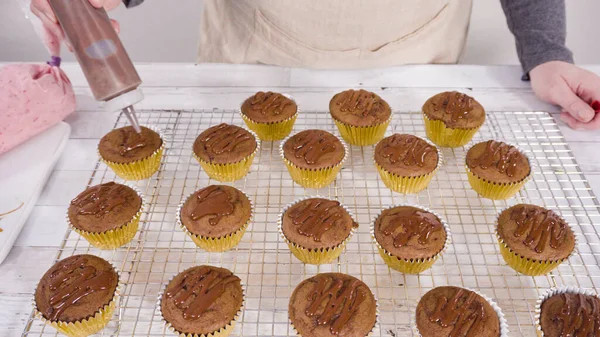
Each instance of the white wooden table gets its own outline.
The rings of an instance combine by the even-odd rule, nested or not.
[[[238,107],[241,101],[258,90],[273,90],[293,94],[301,109],[326,111],[329,100],[333,94],[344,89],[360,87],[376,92],[386,99],[395,110],[418,110],[427,98],[438,92],[450,89],[463,91],[473,96],[489,110],[525,111],[542,110],[556,113],[557,109],[536,99],[527,83],[520,81],[521,70],[515,66],[438,66],[430,65],[358,71],[318,71],[260,66],[170,64],[139,64],[138,69],[144,82],[145,100],[138,105],[137,109],[230,109]],[[69,201],[85,187],[96,164],[96,147],[99,139],[113,127],[118,113],[105,113],[100,104],[93,100],[77,64],[66,64],[62,66],[70,77],[78,97],[78,111],[66,120],[72,127],[71,138],[28,222],[11,252],[0,268],[0,336],[19,336],[31,311],[32,288],[54,260],[66,230],[64,213]],[[562,131],[582,169],[596,194],[600,193],[600,159],[594,150],[600,140],[600,132],[573,131],[559,121]],[[600,66],[589,66],[588,68],[600,75]]]

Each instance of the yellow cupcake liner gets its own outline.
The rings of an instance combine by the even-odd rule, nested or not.
[[[162,141],[162,145],[154,152],[146,158],[128,163],[118,163],[106,160],[98,153],[100,160],[113,170],[115,174],[125,180],[143,180],[148,178],[158,171],[165,148],[165,137],[159,129],[151,126],[146,126],[150,129],[158,133]]]
[[[178,225],[191,239],[198,247],[209,252],[222,252],[227,251],[238,245],[246,231],[246,230],[253,218],[254,210],[252,202],[245,193],[244,193],[250,202],[250,216],[246,223],[237,230],[224,236],[214,238],[195,234],[189,231],[181,220],[181,211],[184,204],[196,191],[194,191],[187,196],[178,206],[176,214],[176,220]]]
[[[310,249],[301,246],[288,240],[283,231],[283,216],[289,208],[298,203],[307,199],[317,198],[321,198],[329,200],[334,200],[320,196],[310,196],[308,197],[300,198],[289,204],[283,209],[278,218],[278,230],[281,237],[285,241],[293,255],[299,260],[304,263],[317,265],[330,263],[339,257],[350,240],[356,231],[356,227],[353,227],[347,237],[339,244],[337,246],[317,249]],[[354,220],[353,213],[340,203],[342,207],[350,216]]]
[[[451,234],[450,229],[444,218],[437,213],[425,207],[411,204],[399,204],[401,205],[392,206],[382,210],[374,219],[371,224],[370,232],[372,240],[376,246],[383,261],[391,268],[397,271],[407,274],[418,274],[426,270],[430,269],[451,244]],[[433,256],[428,258],[410,259],[404,259],[395,256],[384,248],[377,240],[375,236],[375,224],[382,212],[388,209],[394,208],[401,206],[405,206],[414,207],[433,214],[440,220],[446,234],[446,239],[443,247],[438,253]]]
[[[344,157],[337,165],[330,167],[319,169],[309,169],[301,168],[295,165],[285,157],[283,149],[284,144],[288,141],[290,137],[288,137],[282,141],[281,141],[279,150],[280,156],[285,164],[294,182],[306,188],[321,188],[327,186],[333,182],[341,169],[348,156],[348,149],[345,143],[340,138],[340,141],[344,147]]]
[[[53,321],[45,318],[37,308],[34,295],[33,304],[36,317],[57,330],[57,331],[70,337],[85,337],[96,333],[102,330],[110,321],[113,315],[120,297],[121,291],[123,286],[120,280],[120,276],[117,269],[113,265],[113,267],[119,278],[117,287],[114,296],[108,304],[101,308],[93,315],[85,319],[75,322]]]
[[[370,337],[373,335],[375,328],[379,322],[380,316],[379,306],[378,301],[374,294],[373,295],[374,300],[375,298],[376,312],[376,317],[375,322],[372,328],[365,336],[366,337]],[[295,327],[293,323],[289,317],[288,318],[289,324],[292,329],[295,336],[300,337],[311,337],[309,336],[302,336]]]
[[[262,141],[271,141],[282,140],[290,134],[297,118],[299,111],[290,117],[284,120],[276,122],[255,122],[245,115],[241,110],[242,103],[240,106],[240,114],[249,129],[255,132]],[[281,94],[290,99],[295,102],[294,98],[292,96],[285,94]]]
[[[510,333],[508,323],[502,310],[494,300],[486,295],[476,290],[466,287],[462,287],[456,286],[456,287],[474,292],[488,302],[497,315],[499,320],[500,332],[499,337],[508,337]],[[412,315],[411,325],[414,336],[419,337],[425,337],[418,331],[416,319],[417,317],[416,312]],[[415,311],[418,306],[419,300],[415,305]]]
[[[163,295],[168,285],[177,275],[177,274],[171,277],[168,282],[164,285],[163,289],[158,296],[157,304],[156,310],[166,328],[173,333],[181,337],[226,337],[230,335],[233,330],[235,326],[236,321],[238,321],[244,308],[245,304],[245,296],[244,285],[245,284],[241,283],[242,291],[242,304],[232,320],[223,327],[216,331],[212,332],[208,334],[197,334],[187,333],[181,332],[175,329],[164,317],[162,313],[161,303]]]
[[[473,137],[477,133],[481,126],[474,128],[463,129],[457,128],[449,128],[442,120],[432,120],[424,113],[422,113],[427,136],[432,142],[441,147],[460,147],[466,145]]]
[[[438,157],[438,161],[436,167],[432,172],[418,176],[403,176],[397,175],[386,170],[374,160],[375,165],[382,180],[388,188],[396,192],[406,194],[412,194],[417,193],[425,189],[442,165],[443,161],[443,157],[440,149],[436,147]]]
[[[67,210],[66,220],[69,227],[74,231],[83,237],[93,246],[100,249],[116,249],[130,242],[134,237],[137,232],[142,212],[145,206],[145,199],[138,189],[133,186],[125,185],[136,191],[136,192],[142,201],[138,211],[129,222],[117,228],[102,232],[90,232],[75,227],[71,222],[68,215],[68,211]]]
[[[256,148],[253,153],[239,161],[234,163],[218,164],[220,163],[212,163],[205,161],[199,157],[192,151],[194,157],[200,164],[209,177],[220,182],[231,182],[242,178],[247,175],[255,157],[260,149],[260,140],[256,134],[252,130],[247,130],[252,134],[256,141]]]
[[[382,123],[371,126],[353,126],[345,123],[334,118],[333,119],[343,139],[351,145],[362,146],[374,145],[382,139],[392,119],[393,114],[390,114],[390,117]]]
[[[556,295],[567,294],[567,293],[574,294],[579,294],[583,295],[592,296],[600,299],[597,293],[592,291],[579,288],[571,286],[564,286],[560,287],[554,287],[547,290],[541,294],[536,303],[534,316],[535,320],[535,325],[537,336],[541,337],[545,337],[541,327],[541,308],[544,301]]]

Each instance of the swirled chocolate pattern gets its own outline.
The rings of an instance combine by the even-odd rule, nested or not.
[[[486,314],[483,305],[481,297],[474,292],[463,289],[457,288],[457,290],[452,298],[448,298],[445,296],[439,296],[436,308],[429,316],[429,320],[433,323],[436,323],[445,328],[453,327],[448,337],[476,337],[481,329],[480,325],[486,318]]]
[[[279,93],[275,93],[270,91],[266,92],[259,91],[253,96],[249,98],[250,107],[251,109],[264,115],[276,116],[284,112],[284,108],[285,109],[293,104],[291,100],[283,95]]]
[[[127,196],[130,195],[129,187],[112,182],[101,184],[89,188],[71,201],[71,205],[78,207],[77,214],[82,215],[94,215],[99,218],[113,210],[117,206],[125,204],[127,201]]]
[[[339,202],[325,199],[315,198],[307,201],[304,207],[294,209],[286,214],[292,219],[292,223],[296,226],[299,233],[312,238],[315,241],[320,243],[322,235],[343,218],[343,213],[344,211]]]
[[[523,237],[523,244],[538,253],[544,252],[548,245],[554,249],[559,249],[563,243],[569,229],[567,225],[557,214],[550,210],[546,210],[540,207],[527,207],[523,205],[519,207],[513,207],[510,217],[516,223],[517,227],[514,232],[514,237]]]
[[[124,127],[119,130],[122,136],[122,142],[119,147],[119,153],[123,156],[132,151],[138,149],[145,147],[147,145],[143,137],[143,133],[137,133],[133,127]],[[146,131],[142,129],[142,132]]]
[[[237,126],[223,123],[208,129],[199,136],[199,140],[204,146],[207,151],[217,155],[233,151],[240,145],[245,142],[252,141],[253,136],[247,131]]]
[[[556,296],[560,296],[562,303],[560,310],[553,319],[557,324],[561,326],[560,330],[560,336],[581,337],[595,337],[600,336],[600,300],[593,296],[571,293],[564,293]]]
[[[234,204],[231,199],[231,197],[222,186],[212,185],[198,191],[190,197],[193,198],[194,206],[189,215],[191,219],[195,221],[209,215],[209,224],[213,226],[217,225],[221,219],[225,216],[233,214],[234,210]]]
[[[381,153],[383,157],[388,159],[392,164],[401,163],[407,166],[415,166],[423,167],[427,156],[433,153],[436,153],[436,148],[418,137],[411,135],[394,134],[392,137],[386,138],[381,149]]]
[[[384,104],[378,96],[371,92],[362,89],[358,90],[353,90],[352,89],[339,93],[336,98],[336,104],[339,108],[341,112],[350,112],[357,115],[366,116],[370,115],[375,116],[384,110]]]
[[[383,215],[380,224],[387,220],[387,225],[382,228],[383,235],[394,235],[394,247],[399,248],[407,245],[413,237],[417,237],[417,242],[421,245],[429,244],[431,235],[435,232],[443,230],[443,226],[434,214],[411,207],[399,207]]]
[[[183,272],[183,276],[177,283],[175,279],[170,283],[165,293],[166,298],[173,300],[175,305],[178,309],[182,310],[184,319],[192,320],[201,317],[211,306],[225,291],[228,284],[233,283],[239,283],[240,279],[227,270],[219,268],[215,268],[207,266],[199,266],[187,270]]]
[[[317,164],[321,158],[322,158],[337,151],[342,145],[338,138],[327,132],[319,130],[305,130],[295,135],[288,140],[291,145],[290,147],[294,157],[299,159],[303,159],[305,163],[310,165]]]
[[[519,158],[522,154],[515,147],[499,141],[488,140],[484,152],[470,161],[469,166],[472,168],[477,166],[484,170],[493,168],[509,177],[513,177],[517,171],[517,165]]]
[[[460,119],[467,118],[468,114],[474,109],[474,99],[467,95],[459,92],[453,91],[455,92],[450,92],[445,95],[436,96],[434,100],[432,100],[433,110],[436,111],[443,111],[450,116],[450,121],[456,122]]]

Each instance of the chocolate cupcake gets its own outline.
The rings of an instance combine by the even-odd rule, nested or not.
[[[259,92],[245,100],[241,106],[241,115],[248,128],[256,133],[261,140],[266,141],[281,140],[290,134],[298,114],[298,108],[296,102],[289,96],[273,92]]]
[[[446,223],[437,215],[425,208],[414,206],[404,205],[389,208],[382,211],[374,221],[371,230],[374,241],[383,260],[390,267],[401,272],[411,274],[417,274],[430,268],[450,244],[450,231]]]
[[[176,275],[166,286],[164,291],[159,297],[158,310],[168,328],[181,336],[198,336],[225,337],[229,335],[233,329],[234,323],[242,311],[244,296],[241,280],[230,271],[226,269],[203,265],[190,268]]]
[[[280,215],[279,224],[279,230],[282,237],[286,242],[294,255],[304,263],[313,264],[329,263],[339,257],[358,225],[353,219],[351,213],[337,201],[318,197],[309,197],[295,202],[287,206]]]
[[[71,201],[67,214],[67,219],[71,228],[82,236],[95,247],[103,249],[112,249],[117,248],[131,241],[137,232],[139,221],[143,207],[143,200],[139,193],[131,187],[113,182],[109,182],[88,188]]]
[[[351,89],[336,94],[331,100],[329,104],[330,113],[341,134],[343,139],[350,144],[362,146],[375,144],[382,139],[392,117],[391,109],[387,102],[376,94],[362,89],[358,90]]]
[[[60,332],[66,335],[76,337],[93,334],[103,329],[110,320],[115,309],[119,293],[119,278],[118,274],[112,265],[103,259],[92,255],[74,255],[58,262],[51,267],[44,275],[37,286],[34,299],[36,315]]]
[[[479,143],[470,148],[466,157],[466,168],[469,182],[472,188],[483,197],[496,200],[501,200],[510,198],[516,194],[525,184],[531,175],[531,169],[530,162],[526,155],[514,146],[503,142],[490,140],[488,141]]]
[[[295,289],[291,296],[289,304],[289,316],[291,324],[300,337],[327,337],[331,336],[364,337],[370,335],[376,323],[377,317],[377,303],[369,287],[361,281],[349,275],[338,273],[322,273],[302,281]]]
[[[420,300],[416,308],[415,321],[416,335],[423,337],[449,337],[453,336],[504,337],[508,336],[508,326],[500,309],[492,300],[477,292],[468,289],[451,286],[441,286],[428,291]]]
[[[575,249],[576,243],[575,235],[567,222],[554,212],[536,205],[524,204],[518,204],[502,211],[497,220],[496,232],[503,258],[513,269],[524,274],[534,276],[547,274],[570,256]]]
[[[441,153],[435,146],[420,138],[412,135],[404,134],[396,134],[385,138],[376,145],[374,156],[375,165],[380,176],[387,187],[399,193],[416,193],[425,189],[441,165],[442,161],[442,157]]]
[[[485,121],[485,110],[475,99],[465,94],[454,91],[452,92],[442,92],[428,99],[423,105],[422,110],[427,135],[429,139],[437,145],[443,147],[458,147],[466,145],[469,142]]]
[[[195,244],[207,251],[218,252],[229,250],[238,244],[245,232],[252,218],[252,204],[246,195],[236,188],[224,185],[211,185],[193,193],[180,205],[177,211],[177,221],[179,225],[190,237]]]
[[[98,152],[101,160],[115,172],[120,177],[127,180],[140,180],[148,178],[154,174],[160,167],[160,163],[165,146],[163,139],[158,131],[145,127],[141,126],[142,132],[138,134],[132,126],[125,126],[111,131],[102,138],[98,146]]]
[[[333,181],[340,170],[347,156],[347,149],[340,139],[328,132],[321,130],[304,130],[292,136],[281,142],[280,149],[280,154],[289,171],[292,178],[295,182],[304,187],[311,188],[320,188],[328,185]]]
[[[237,126],[223,123],[212,127],[202,132],[196,139],[193,146],[194,157],[196,158],[210,178],[220,181],[234,181],[243,178],[248,172],[255,156],[259,149],[259,141],[256,135],[249,131]]]
[[[571,287],[564,287],[560,288],[554,288],[547,291],[540,297],[536,306],[536,329],[539,337],[559,337],[563,336],[584,337],[593,337],[600,336],[600,298],[593,292]]]

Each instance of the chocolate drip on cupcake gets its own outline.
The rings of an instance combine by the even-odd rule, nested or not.
[[[132,151],[138,149],[145,147],[147,145],[143,137],[142,133],[137,133],[133,127],[127,127],[120,129],[122,136],[122,141],[121,145],[119,149],[119,153],[123,156]]]
[[[580,294],[567,293],[559,295],[563,302],[562,307],[555,318],[556,322],[562,325],[561,336],[573,336],[577,337],[598,336],[600,335],[600,300],[596,297]]]
[[[215,227],[223,217],[232,214],[234,210],[234,205],[229,194],[224,190],[222,186],[213,185],[205,188],[195,193],[193,199],[195,201],[195,205],[190,213],[190,218],[195,221],[206,216],[210,216],[209,223]]]
[[[557,214],[552,211],[537,207],[533,208],[522,205],[522,206],[513,208],[510,217],[516,223],[517,227],[514,231],[514,237],[524,237],[523,244],[538,253],[544,252],[548,245],[554,249],[559,249],[562,244],[567,233],[567,225]]]
[[[454,327],[448,336],[455,337],[461,336],[468,337],[477,337],[480,329],[479,325],[486,319],[486,315],[483,306],[477,294],[463,289],[458,289],[453,297],[449,298],[445,296],[439,296],[435,310],[429,315],[429,319],[432,323],[436,323],[445,328],[450,327]]]
[[[479,156],[472,159],[468,166],[472,168],[478,166],[484,170],[494,168],[499,172],[511,177],[515,175],[517,171],[517,163],[522,155],[515,147],[502,142],[490,140],[486,144],[485,150]]]
[[[334,99],[341,112],[350,112],[359,115],[366,116],[371,115],[375,116],[384,109],[381,99],[373,93],[362,89],[358,90],[351,90],[353,89],[339,93]]]
[[[82,215],[95,215],[96,217],[100,217],[112,211],[114,208],[127,202],[127,198],[131,195],[130,190],[127,186],[111,182],[110,182],[94,186],[86,190],[71,201],[71,205],[78,208],[77,214]]]
[[[425,165],[426,157],[432,153],[436,153],[436,148],[423,140],[415,136],[409,135],[394,134],[393,136],[385,139],[381,148],[381,156],[389,160],[389,162],[393,164],[402,162],[406,166],[417,166],[422,167]]]
[[[213,268],[206,266],[200,266],[186,271],[178,283],[170,284],[165,294],[166,298],[172,299],[175,305],[178,309],[182,310],[184,319],[195,319],[202,316],[218,298],[224,294],[227,285],[234,282],[239,283],[239,278],[226,270]]]
[[[338,222],[344,215],[343,208],[341,207],[339,202],[325,199],[310,199],[303,208],[297,208],[289,212],[288,215],[292,220],[293,223],[297,228],[298,233],[313,238],[313,241],[320,242],[322,235]]]
[[[396,248],[405,246],[413,237],[417,238],[417,242],[421,245],[429,244],[431,236],[434,232],[443,230],[443,226],[434,214],[416,209],[407,207],[395,210],[382,216],[382,221],[387,221],[387,225],[382,228],[383,234],[395,237],[393,243]]]
[[[340,146],[339,141],[336,137],[323,131],[313,130],[307,130],[296,135],[289,140],[292,141],[292,149],[295,157],[304,159],[307,164],[315,164],[323,157],[336,151],[337,147]]]
[[[443,95],[436,96],[431,102],[433,107],[433,111],[442,111],[449,115],[451,121],[456,122],[460,119],[467,118],[468,114],[474,109],[474,99],[468,95],[458,92],[454,91],[452,92],[448,92]]]
[[[261,92],[256,93],[255,95],[249,98],[250,108],[254,111],[256,111],[264,115],[278,115],[282,113],[287,107],[292,105],[293,103],[290,99],[279,93],[270,92]]]
[[[242,143],[252,140],[252,135],[242,128],[232,125],[223,123],[216,126],[212,127],[205,131],[201,137],[199,137],[199,141],[203,143],[205,149],[217,155],[233,151]]]

